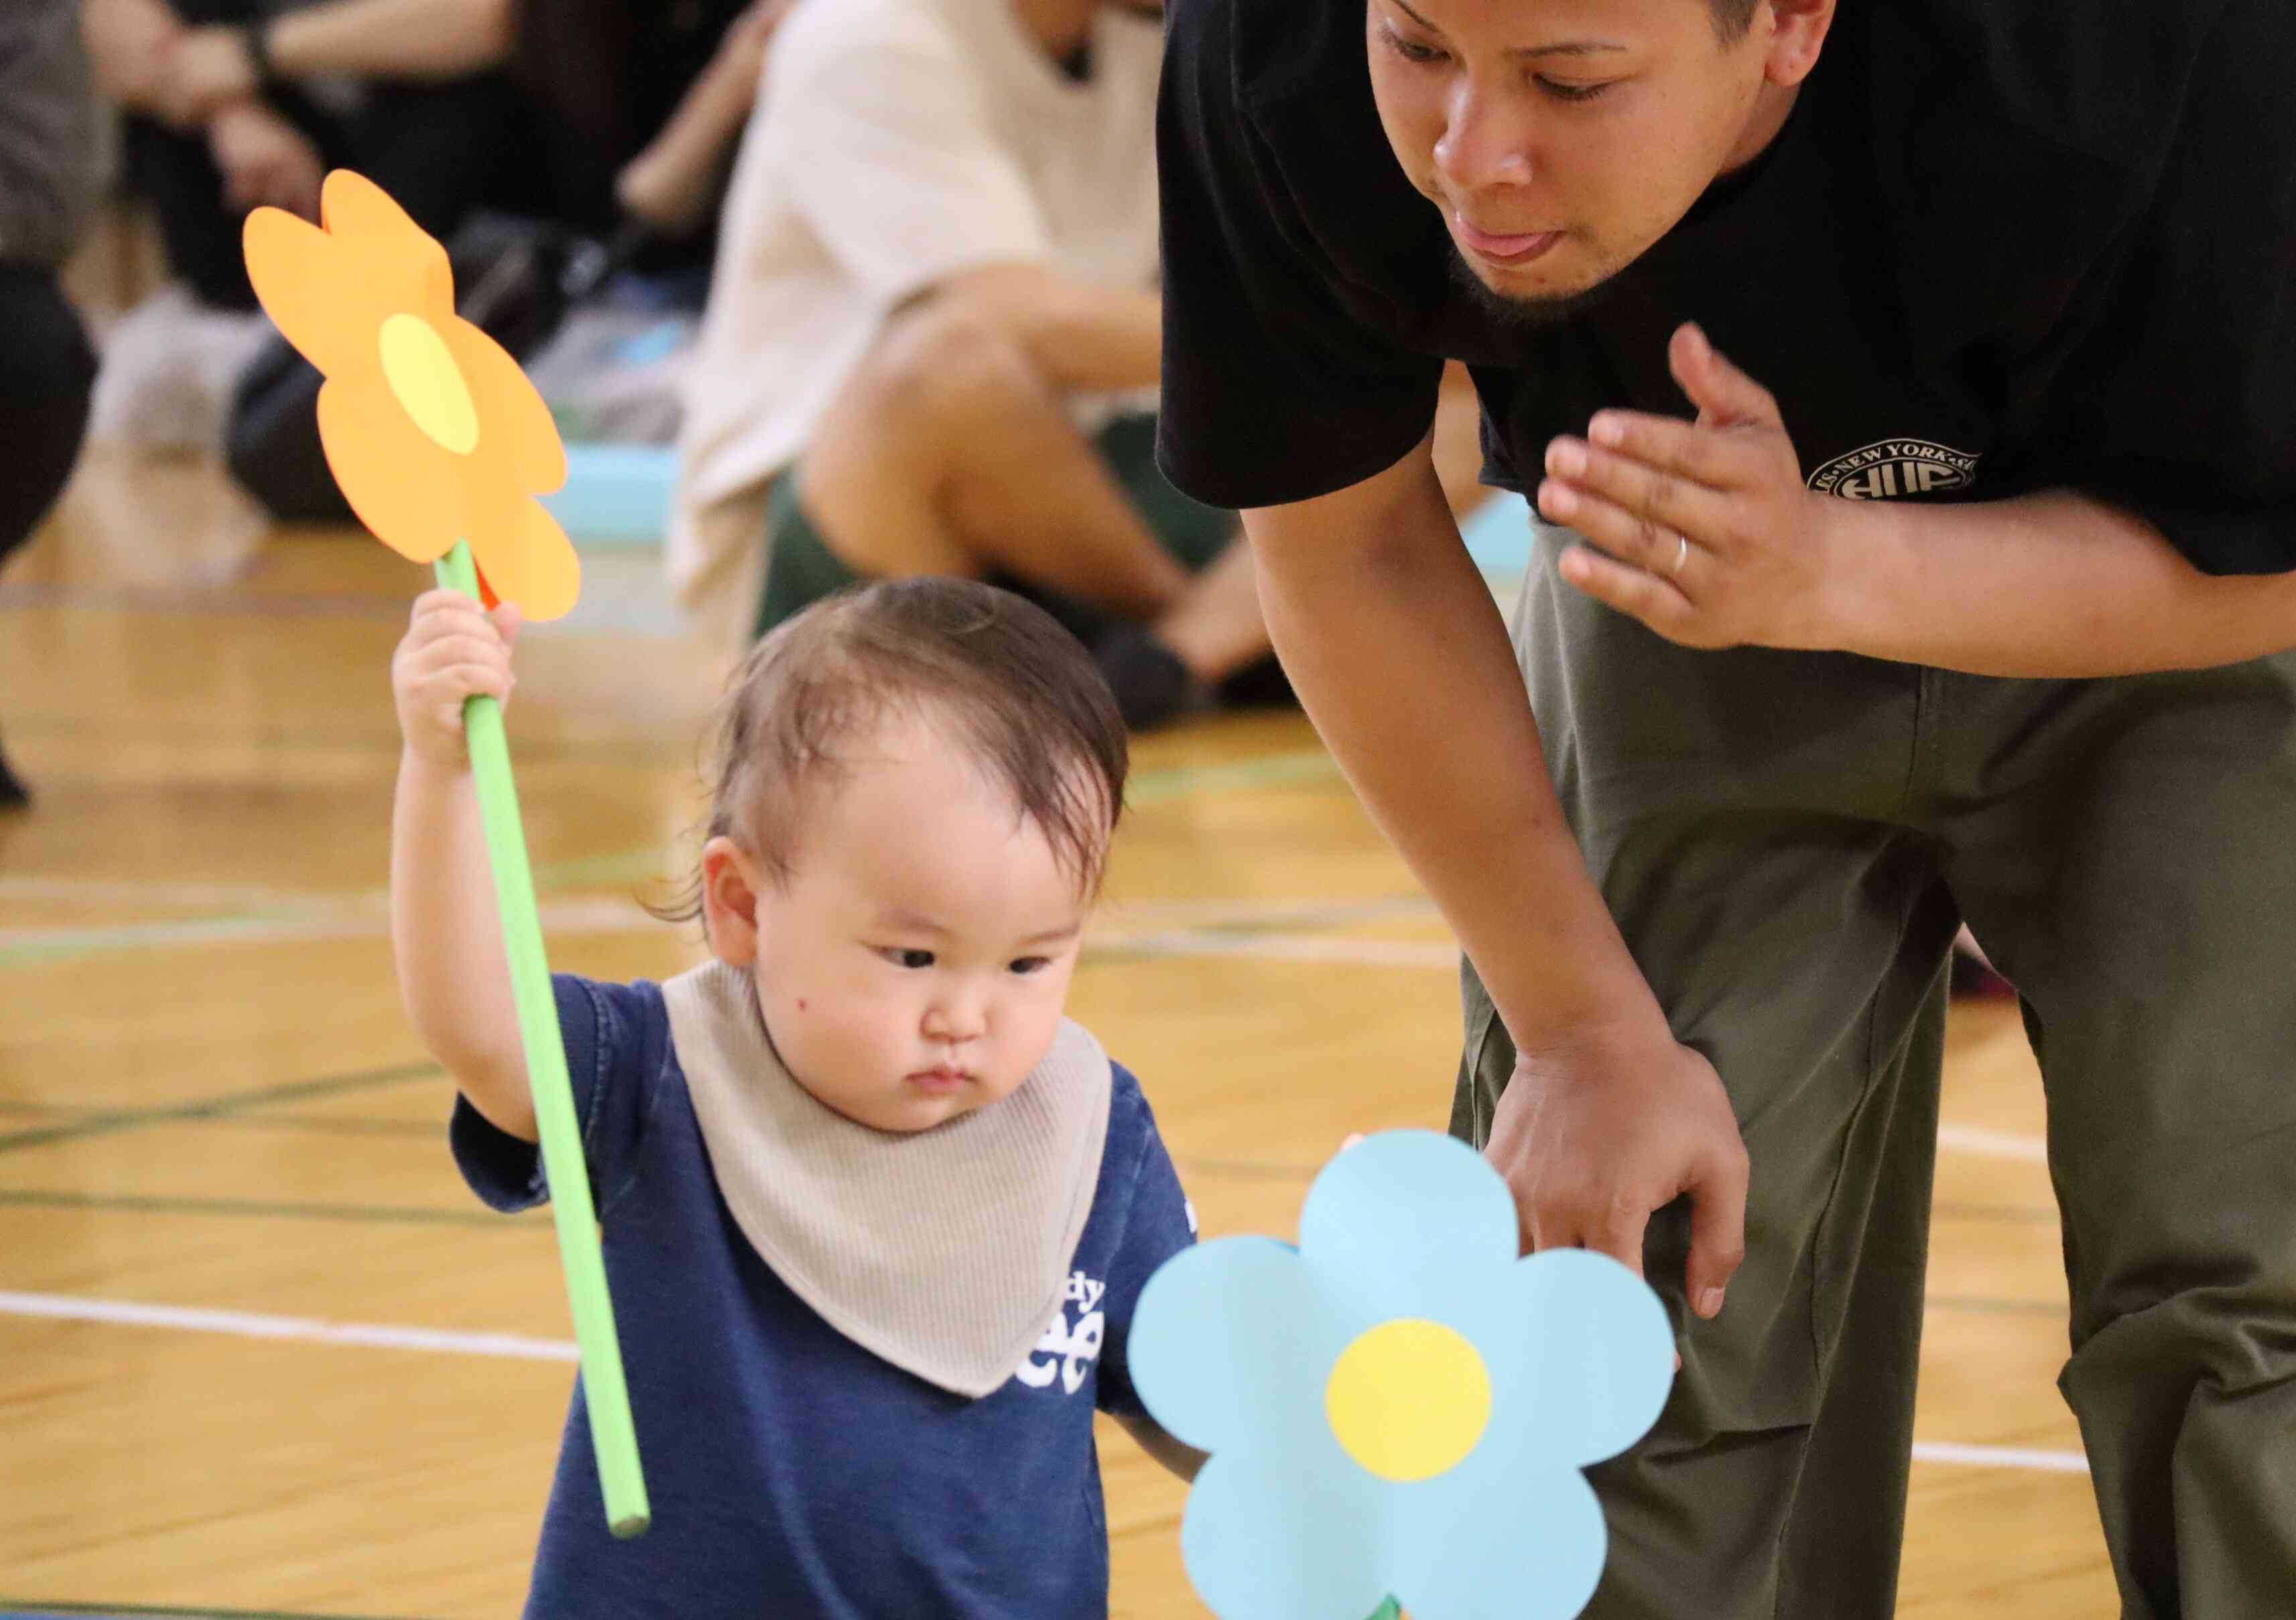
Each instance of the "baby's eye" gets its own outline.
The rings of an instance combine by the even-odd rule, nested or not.
[[[1052,959],[1048,957],[1032,956],[1016,959],[1009,965],[1010,971],[1017,974],[1031,974],[1040,971],[1050,965]]]
[[[936,959],[934,952],[918,949],[898,948],[882,948],[879,953],[887,960],[896,966],[906,969],[919,970],[932,966]]]

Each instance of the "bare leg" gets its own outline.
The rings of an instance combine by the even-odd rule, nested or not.
[[[856,571],[883,577],[939,574],[977,576],[995,570],[1133,618],[1150,621],[1172,607],[1186,588],[1186,572],[1156,541],[1014,340],[976,317],[930,300],[895,316],[827,413],[799,473],[803,505],[832,550]]]
[[[1480,444],[1480,406],[1471,375],[1460,362],[1450,361],[1445,367],[1434,429],[1433,455],[1437,474],[1456,519],[1462,519],[1496,492],[1479,481],[1484,458]]]
[[[1270,653],[1270,642],[1259,597],[1256,566],[1249,545],[1240,536],[1192,581],[1178,601],[1153,627],[1153,634],[1174,652],[1197,678],[1215,683]]]

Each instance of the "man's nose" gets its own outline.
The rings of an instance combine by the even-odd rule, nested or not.
[[[1516,98],[1498,96],[1463,78],[1447,100],[1445,129],[1434,145],[1433,159],[1439,175],[1455,192],[1469,193],[1496,186],[1517,186],[1528,184],[1533,176],[1530,132],[1516,104]]]

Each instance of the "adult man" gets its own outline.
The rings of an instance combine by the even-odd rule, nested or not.
[[[2064,1392],[2082,1423],[2127,1616],[2281,1612],[2296,1589],[2296,1162],[2291,1159],[2295,857],[2283,831],[2296,774],[2296,489],[2288,266],[2296,262],[2296,20],[2255,0],[2136,7],[1981,0],[1175,0],[1161,130],[1168,301],[1163,462],[1183,489],[1245,509],[1275,645],[1335,754],[1457,929],[1469,956],[1467,1043],[1454,1121],[1510,1178],[1530,1245],[1596,1246],[1649,1270],[1684,1326],[1677,1395],[1649,1441],[1596,1473],[1614,1539],[1595,1616],[1873,1616],[1891,1612],[1910,1432],[1940,1041],[1939,968],[1961,914],[2022,991],[2045,1077],[2073,1304]],[[1514,657],[1432,489],[1422,440],[1440,356],[1467,360],[1483,399],[1488,479],[1524,489],[1585,543],[1539,549]]]
[[[1209,510],[1170,489],[1152,465],[1152,425],[1137,403],[1160,374],[1153,108],[1161,38],[1155,8],[1119,0],[828,0],[798,7],[782,34],[735,175],[689,410],[670,564],[683,596],[698,607],[738,601],[758,633],[855,578],[937,573],[984,575],[1036,591],[1078,633],[1096,639],[1128,722],[1168,719],[1193,690],[1268,656],[1248,561],[1232,513]]]

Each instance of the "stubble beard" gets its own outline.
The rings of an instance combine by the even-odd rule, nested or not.
[[[1447,259],[1452,279],[1485,316],[1501,326],[1522,330],[1549,330],[1570,325],[1596,308],[1608,299],[1612,277],[1607,275],[1590,286],[1573,292],[1541,296],[1513,296],[1496,291],[1477,275],[1455,243]]]

